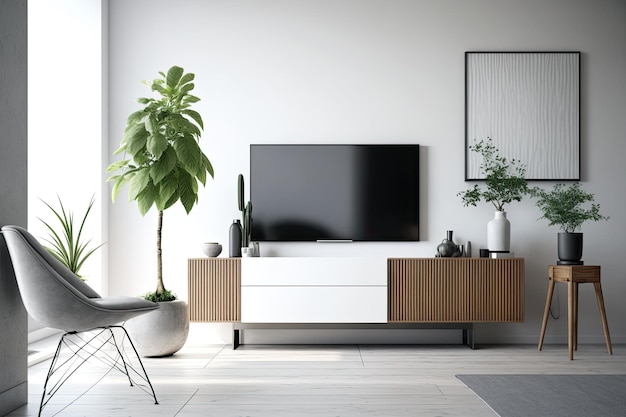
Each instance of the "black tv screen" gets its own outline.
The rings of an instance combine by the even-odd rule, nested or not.
[[[250,146],[250,197],[253,208],[252,241],[419,241],[419,145],[311,145],[257,144]]]

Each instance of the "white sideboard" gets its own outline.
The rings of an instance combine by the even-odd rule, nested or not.
[[[387,258],[314,258],[298,257],[296,258],[241,258],[241,323],[387,323]]]
[[[269,325],[322,325],[399,326],[415,324],[436,325],[446,324],[463,330],[463,342],[473,347],[473,322],[523,322],[525,284],[524,259],[454,258],[372,258],[263,257],[259,258],[193,258],[188,260],[189,304],[190,320],[197,322],[233,322],[234,346],[239,346],[239,329]]]

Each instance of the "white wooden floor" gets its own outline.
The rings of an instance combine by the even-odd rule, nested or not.
[[[458,374],[494,373],[511,374],[523,373],[576,374],[626,374],[626,346],[614,346],[614,355],[609,357],[603,345],[580,345],[574,361],[567,360],[567,346],[547,345],[541,353],[533,346],[483,346],[473,351],[464,346],[384,346],[350,345],[318,346],[245,345],[236,350],[224,345],[187,344],[179,353],[169,358],[143,359],[160,403],[156,406],[148,395],[136,387],[130,387],[124,376],[115,371],[106,375],[99,364],[91,364],[77,372],[44,410],[43,415],[82,416],[273,416],[441,416],[488,417],[497,415],[454,376]],[[29,368],[29,403],[8,416],[36,416],[49,360]]]

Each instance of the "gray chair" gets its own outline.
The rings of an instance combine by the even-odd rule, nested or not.
[[[2,230],[8,249],[22,300],[27,311],[35,320],[45,326],[65,331],[59,342],[46,379],[38,415],[52,397],[74,372],[89,360],[95,358],[119,370],[127,376],[131,386],[137,385],[153,397],[156,405],[158,402],[154,390],[139,356],[128,334],[121,323],[130,318],[147,313],[158,308],[158,304],[140,298],[130,297],[102,297],[75,275],[53,256],[24,228],[17,226],[3,226]],[[136,359],[131,360],[126,353],[125,344],[127,339]],[[71,355],[67,358],[59,357],[63,347],[69,348]],[[136,370],[132,363],[140,364]],[[49,382],[53,386],[48,390]],[[106,347],[114,349],[102,349]]]

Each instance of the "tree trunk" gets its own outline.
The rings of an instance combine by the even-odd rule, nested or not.
[[[163,212],[161,209],[158,213],[157,241],[157,285],[156,294],[161,295],[165,290],[163,283],[162,270],[162,251],[161,242],[162,232]]]

